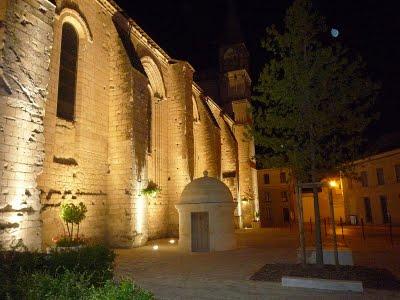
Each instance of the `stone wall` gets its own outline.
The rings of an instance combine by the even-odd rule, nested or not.
[[[112,245],[123,247],[139,246],[146,242],[148,237],[147,201],[140,191],[147,186],[147,155],[149,136],[149,127],[148,112],[150,101],[150,94],[148,88],[148,80],[145,75],[133,68],[118,36],[113,35],[110,47],[111,51],[110,60],[111,69],[110,92],[109,131],[109,151],[108,202],[107,220],[108,228],[108,239]]]
[[[247,137],[246,133],[246,129],[245,125],[241,124],[236,124],[234,128],[234,132],[236,139],[238,143],[238,163],[240,195],[240,198],[245,201],[241,201],[242,218],[243,226],[249,227],[254,218],[255,207],[255,198],[253,178],[253,173],[252,169],[250,165],[251,149],[251,144]],[[258,198],[256,200],[258,203]]]
[[[0,8],[1,67],[0,76],[0,159],[1,184],[0,207],[0,242],[6,247],[16,243],[20,240],[30,249],[40,249],[42,239],[42,225],[40,217],[41,204],[36,179],[43,169],[44,151],[44,131],[43,122],[49,79],[49,63],[51,47],[53,39],[53,30],[54,6],[47,0],[13,0],[11,1],[1,1]]]
[[[193,117],[192,86],[193,70],[188,63],[179,61],[170,63],[169,74],[167,85],[168,111],[169,118],[168,127],[169,153],[169,172],[168,181],[169,203],[169,234],[173,236],[178,236],[178,224],[179,220],[178,215],[175,205],[179,200],[184,187],[191,181],[193,174],[190,172],[194,169],[193,162],[194,143],[193,142]]]
[[[82,222],[81,233],[95,240],[104,241],[106,225],[107,188],[106,179],[108,171],[108,143],[109,129],[108,125],[110,68],[106,63],[109,56],[109,36],[113,26],[110,17],[102,7],[92,1],[83,0],[79,1],[60,2],[57,7],[57,14],[54,26],[54,45],[50,64],[51,82],[49,89],[49,100],[46,106],[45,129],[46,145],[45,150],[46,154],[43,173],[40,177],[38,182],[42,191],[41,200],[43,207],[42,217],[43,223],[43,246],[52,245],[52,237],[63,234],[64,228],[59,216],[59,207],[63,202],[84,203],[88,209],[87,218]],[[57,104],[62,31],[62,27],[65,22],[70,23],[78,33],[79,39],[77,81],[74,121],[68,121],[57,117]]]
[[[240,197],[244,200],[241,203],[242,225],[246,227],[251,226],[251,222],[255,219],[255,213],[259,211],[258,191],[257,180],[257,175],[255,159],[255,151],[254,140],[249,137],[247,126],[252,123],[251,108],[251,104],[249,99],[238,100],[232,101],[232,106],[234,114],[235,123],[233,126],[233,133],[236,139],[238,147],[238,176]]]
[[[106,0],[58,0],[56,9],[48,0],[9,0],[0,2],[0,153],[1,183],[0,206],[0,237],[2,242],[9,244],[21,239],[32,249],[51,246],[53,237],[65,234],[65,229],[59,215],[61,203],[84,203],[88,209],[87,218],[83,221],[80,233],[93,240],[107,241],[114,246],[129,247],[143,245],[148,239],[178,235],[178,214],[175,207],[185,186],[194,178],[200,177],[206,169],[210,176],[221,178],[231,188],[234,198],[238,199],[237,143],[232,133],[232,124],[228,124],[218,105],[210,106],[207,99],[193,82],[193,68],[186,62],[171,60],[133,21],[118,13],[114,4]],[[74,120],[70,121],[57,117],[57,108],[62,32],[62,25],[67,22],[74,27],[79,37],[76,96]],[[161,192],[155,197],[144,197],[141,192],[151,180],[161,187]],[[117,14],[123,26],[124,37],[116,23]],[[196,107],[199,121],[193,118]]]
[[[0,6],[0,66],[1,78],[3,75],[3,53],[5,37],[5,25],[6,15],[7,11],[8,1],[1,1]]]
[[[203,172],[207,170],[209,178],[210,177],[220,178],[220,167],[221,161],[220,157],[221,151],[221,144],[220,129],[216,121],[210,111],[205,101],[204,96],[199,94],[194,96],[195,105],[197,106],[198,120],[194,121],[195,169],[194,178],[204,177]]]
[[[238,145],[232,130],[233,120],[229,125],[227,119],[228,117],[223,114],[221,108],[214,103],[211,99],[207,99],[207,104],[220,129],[220,169],[219,178],[229,187],[235,202],[237,202],[237,206],[235,212],[235,221],[237,226],[240,227],[240,222],[239,218],[241,215],[241,205],[238,192],[239,192],[239,186],[238,179],[239,175],[238,164]]]
[[[148,169],[149,171],[148,178],[159,186],[161,190],[155,197],[150,197],[148,200],[148,221],[149,238],[152,239],[166,237],[168,233],[168,150],[168,125],[168,114],[164,113],[168,111],[168,100],[165,98],[160,99],[156,97],[152,97],[152,130],[151,134],[152,144],[151,151],[148,156]]]
[[[165,64],[160,63],[156,58],[151,56],[150,49],[145,49],[146,45],[141,44],[137,49],[142,48],[141,59],[144,69],[149,79],[149,88],[151,95],[151,135],[150,139],[151,141],[148,153],[148,180],[156,184],[161,189],[155,197],[148,197],[148,230],[150,239],[166,237],[168,233],[168,140],[168,101],[165,90],[164,78],[167,72],[165,70]]]

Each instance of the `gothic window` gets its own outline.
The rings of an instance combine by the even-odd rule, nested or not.
[[[155,95],[152,95],[152,92],[150,84],[148,87],[149,94],[148,103],[147,116],[148,124],[148,133],[147,131],[148,137],[148,143],[147,148],[148,154],[152,153],[153,142],[153,138],[155,138],[155,133],[153,132],[155,128],[155,120],[153,120],[153,110],[155,110]]]
[[[200,122],[200,118],[197,104],[195,97],[193,95],[192,99],[193,107],[193,122],[197,123]]]
[[[75,108],[76,92],[77,67],[79,42],[78,39],[78,35],[74,27],[68,23],[63,24],[62,32],[61,51],[60,58],[59,81],[58,89],[57,112],[57,117],[71,121],[73,121],[75,116],[74,112]]]

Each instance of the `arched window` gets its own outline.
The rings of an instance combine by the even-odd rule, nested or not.
[[[196,100],[194,96],[192,96],[193,108],[193,122],[196,123],[200,122],[200,117],[197,104]]]
[[[79,42],[78,39],[78,35],[74,27],[68,23],[64,23],[62,30],[61,55],[60,56],[59,82],[58,89],[57,112],[57,117],[72,121],[73,121],[75,116],[74,112],[75,108],[76,90],[77,69],[78,53]]]
[[[153,120],[153,110],[155,109],[154,104],[154,95],[152,89],[150,85],[148,85],[148,89],[150,97],[149,97],[147,114],[148,122],[148,148],[147,150],[149,154],[152,153],[153,140],[155,137],[154,133],[153,132],[155,126],[154,125],[155,120]]]

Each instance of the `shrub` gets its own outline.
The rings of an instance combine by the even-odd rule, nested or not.
[[[38,270],[42,270],[46,269],[47,262],[45,258],[47,254],[37,253],[23,252],[9,251],[0,252],[0,299],[8,299],[7,295],[13,295],[14,299],[19,299],[23,298],[21,294],[21,290],[15,284],[20,276],[24,273],[32,273]]]
[[[129,300],[127,299],[143,300],[154,299],[154,297],[151,293],[136,286],[129,280],[125,280],[117,284],[107,280],[106,284],[102,288],[92,289],[91,292],[86,299],[91,300],[105,300],[110,299]]]
[[[137,287],[130,281],[123,281],[120,283],[115,283],[109,280],[99,287],[95,287],[90,284],[91,279],[91,275],[83,274],[77,274],[70,271],[67,271],[54,277],[48,274],[36,273],[21,277],[17,284],[20,288],[24,290],[24,298],[35,300],[44,299],[70,299],[93,300],[97,299],[112,300],[116,299],[121,300],[129,299],[140,300],[154,299],[152,294]]]
[[[81,238],[78,238],[72,239],[68,236],[62,236],[62,237],[56,240],[56,246],[59,247],[71,247],[82,246],[86,244],[86,241]]]
[[[90,287],[90,278],[84,274],[77,274],[68,270],[63,273],[55,276],[54,277],[46,273],[38,273],[28,274],[24,276],[21,276],[17,283],[17,288],[20,294],[24,298],[32,300],[51,299],[57,299],[61,300],[65,299],[82,299],[83,295],[87,294],[88,290]]]
[[[104,246],[98,245],[93,246],[87,246],[75,251],[58,252],[54,250],[49,256],[49,271],[53,274],[67,270],[76,271],[74,272],[81,273],[89,272],[92,274],[91,279],[91,283],[95,285],[100,285],[106,281],[113,278],[113,272],[115,253],[111,250]]]
[[[92,275],[88,279],[91,285],[100,286],[113,278],[113,272],[115,253],[111,250],[101,245],[84,247],[75,251],[59,252],[54,251],[50,254],[26,252],[18,252],[14,251],[0,252],[0,297],[7,294],[16,295],[19,293],[14,284],[22,274],[31,274],[39,272],[46,273],[52,276],[56,276],[62,274],[67,271],[75,272],[77,274],[85,274],[89,273]]]

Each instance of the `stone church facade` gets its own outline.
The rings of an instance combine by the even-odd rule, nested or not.
[[[209,176],[219,178],[228,185],[237,204],[235,215],[237,227],[250,225],[258,208],[257,181],[254,160],[254,143],[246,135],[246,126],[252,120],[249,112],[250,80],[248,73],[248,55],[243,42],[221,48],[221,84],[225,86],[221,99],[213,99],[193,80],[194,68],[187,62],[173,59],[111,0],[58,0],[54,2],[45,0],[7,0],[0,3],[0,164],[1,180],[0,209],[0,243],[7,247],[21,240],[29,249],[39,249],[52,245],[52,238],[63,233],[63,226],[59,214],[60,205],[65,202],[84,203],[88,209],[87,217],[82,224],[81,232],[87,237],[117,247],[133,247],[142,245],[149,239],[178,235],[178,213],[175,207],[185,186],[207,169]],[[141,192],[151,180],[161,188],[161,192],[154,198],[144,196]]]

